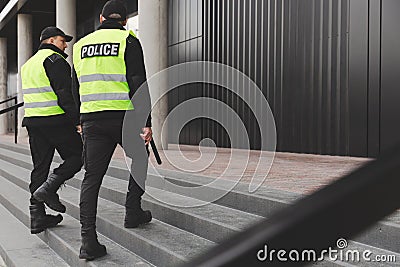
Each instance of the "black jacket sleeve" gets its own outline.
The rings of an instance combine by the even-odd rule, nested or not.
[[[79,110],[81,105],[79,91],[80,84],[79,83],[75,69],[76,68],[72,68],[72,91],[73,99],[74,99],[77,110]]]
[[[151,127],[151,103],[148,85],[145,83],[147,79],[146,76],[146,72],[142,47],[138,39],[130,35],[127,39],[127,46],[125,54],[125,61],[126,65],[127,79],[130,90],[130,96],[133,101],[134,107],[139,116],[143,115],[147,117],[146,127]]]
[[[58,54],[53,54],[44,61],[44,67],[53,89],[58,98],[58,105],[64,110],[67,117],[72,121],[74,125],[79,125],[79,113],[76,107],[71,90],[71,69],[67,61]]]

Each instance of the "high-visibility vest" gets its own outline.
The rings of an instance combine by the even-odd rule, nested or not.
[[[57,53],[50,49],[41,49],[22,66],[21,71],[22,88],[25,112],[25,117],[39,117],[65,114],[64,110],[58,105],[58,100],[57,96],[52,88],[43,64],[47,57]]]
[[[126,47],[126,40],[129,34],[135,35],[130,31],[115,29],[102,29],[89,34],[74,45],[73,60],[75,69],[80,86],[79,91],[81,103],[80,110],[81,113],[89,113],[110,110],[132,110],[133,106],[129,96],[130,91],[126,77],[125,51]]]

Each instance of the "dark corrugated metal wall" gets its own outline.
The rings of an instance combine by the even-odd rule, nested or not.
[[[169,65],[173,65],[186,62],[202,60],[203,26],[203,0],[169,0],[169,32],[168,41]],[[194,84],[180,87],[172,91],[168,96],[169,105],[171,109],[181,102],[194,97],[202,95],[202,86],[197,84]],[[202,121],[198,119],[189,123],[183,130],[180,137],[180,142],[187,144],[198,144],[202,138],[201,134],[202,130]]]
[[[255,81],[269,101],[276,120],[279,151],[341,155],[376,156],[382,148],[390,146],[400,135],[394,111],[400,111],[397,102],[399,90],[395,88],[400,75],[394,70],[400,67],[396,43],[400,44],[400,37],[394,33],[399,25],[395,15],[400,11],[400,4],[395,0],[240,0],[230,1],[224,0],[200,1],[170,0],[170,64],[200,59],[224,63],[239,69]],[[221,88],[209,85],[204,87],[182,88],[170,96],[171,107],[189,98],[201,95],[220,99],[236,110],[244,122],[249,132],[252,148],[257,149],[260,143],[257,126],[250,110],[234,96]],[[210,137],[215,140],[218,146],[229,146],[229,140],[221,127],[207,119],[184,129],[180,141],[189,144],[197,144],[202,137]],[[191,23],[196,19],[199,26],[194,31],[188,22],[188,15]],[[189,6],[197,2],[197,16]],[[202,18],[200,11],[201,1],[203,6]],[[246,90],[245,84],[241,90]]]
[[[400,32],[398,31],[400,7],[400,1],[394,0],[350,0],[349,33],[349,110],[350,115],[349,122],[349,151],[350,155],[371,156],[376,156],[382,151],[391,147],[400,140],[400,126],[399,122],[400,107],[399,103],[400,97],[400,91],[398,87],[400,76],[400,55],[398,51],[400,44]]]
[[[214,1],[205,1],[204,59],[228,64],[243,72],[254,80],[267,98],[275,116],[278,136],[278,150],[300,152],[328,154],[348,154],[348,133],[349,129],[347,81],[348,25],[347,21],[348,1],[292,0],[273,0],[269,1],[259,0],[248,1],[244,0],[234,1],[216,0]],[[251,130],[255,128],[250,111],[241,116]],[[252,136],[252,149],[259,147],[258,134]],[[217,136],[218,141],[226,138]]]
[[[381,77],[374,76],[374,83],[381,86],[381,91],[379,96],[379,90],[376,95],[381,102],[381,112],[376,120],[379,120],[381,132],[380,141],[381,149],[390,148],[396,142],[400,142],[400,91],[399,87],[400,83],[400,33],[399,29],[400,21],[400,1],[394,0],[384,0],[381,9],[382,17],[379,17],[379,11],[376,19],[381,19],[382,26],[381,41],[377,32],[372,40],[375,45],[375,68],[381,69]],[[378,52],[381,52],[381,62],[377,54]]]

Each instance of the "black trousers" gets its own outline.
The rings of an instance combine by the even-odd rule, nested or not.
[[[81,137],[76,131],[75,127],[72,125],[48,126],[43,126],[37,127],[27,126],[30,148],[33,164],[33,169],[31,173],[31,181],[29,187],[31,194],[37,190],[47,179],[49,173],[55,150],[59,153],[64,162],[54,169],[53,173],[61,177],[65,181],[73,177],[78,172],[79,172],[83,164],[82,161],[82,149],[83,147]],[[33,204],[38,202],[31,196],[31,203]]]
[[[147,174],[148,158],[143,139],[140,137],[141,127],[131,127],[131,129],[123,129],[123,124],[122,120],[114,119],[103,119],[94,121],[84,121],[82,126],[83,128],[84,152],[83,150],[85,174],[81,187],[80,202],[80,218],[82,229],[88,229],[95,228],[97,209],[98,196],[104,175],[105,175],[117,144],[122,145],[126,155],[132,159],[131,172],[125,206],[127,210],[134,210],[140,207],[140,201],[145,189],[145,181]]]

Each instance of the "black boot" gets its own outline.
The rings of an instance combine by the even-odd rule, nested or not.
[[[60,202],[58,194],[56,193],[59,187],[63,184],[64,180],[63,177],[60,176],[53,173],[49,175],[48,179],[33,193],[33,197],[39,201],[43,202],[50,208],[58,212],[65,213],[66,209],[66,207]]]
[[[52,216],[54,215],[46,215],[45,213],[45,209],[43,203],[36,203],[38,204],[34,204],[30,205],[31,229],[31,233],[33,234],[37,234],[43,231],[48,228],[54,227],[60,223],[63,219],[62,215]]]
[[[95,229],[93,228],[86,229],[82,228],[81,232],[82,238],[82,245],[81,245],[79,258],[84,259],[90,261],[101,257],[106,255],[107,254],[106,247],[98,242],[97,237],[97,235]]]
[[[124,227],[127,228],[135,228],[141,225],[149,223],[152,219],[152,215],[150,211],[148,210],[140,212],[132,212],[127,210],[125,219],[124,223]]]
[[[134,203],[128,206],[131,208],[126,208],[126,214],[124,223],[124,227],[127,228],[135,228],[143,224],[149,223],[152,219],[152,215],[150,211],[149,210],[145,210],[145,212],[141,207],[141,199],[137,199]]]

